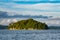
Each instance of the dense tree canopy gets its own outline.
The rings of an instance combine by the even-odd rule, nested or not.
[[[8,27],[8,29],[16,30],[15,29],[19,30],[26,29],[24,30],[35,29],[39,30],[42,29],[48,29],[48,26],[44,23],[36,21],[32,19],[28,19],[26,20],[22,20],[15,23],[10,23]]]

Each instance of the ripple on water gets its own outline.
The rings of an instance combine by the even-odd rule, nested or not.
[[[0,30],[0,40],[60,40],[60,30]]]

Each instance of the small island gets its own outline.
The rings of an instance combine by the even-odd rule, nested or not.
[[[30,18],[31,19],[23,20],[13,23],[10,23],[8,27],[9,30],[37,30],[48,29],[48,28],[47,24],[40,22],[37,21]]]

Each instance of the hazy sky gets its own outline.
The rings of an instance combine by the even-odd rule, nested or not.
[[[52,24],[56,25],[60,25],[60,0],[0,0],[0,11],[9,12],[7,14],[11,16],[14,15],[20,15],[18,14],[25,15],[44,15],[56,17],[56,18],[53,19],[55,20],[46,21],[48,20],[44,21],[47,22],[49,24],[54,25]],[[0,21],[1,23],[0,24],[2,24],[6,23],[6,19],[5,21],[3,18],[3,21]],[[8,19],[8,21],[7,24],[8,23],[10,19]],[[17,20],[15,19],[14,19],[15,21]]]

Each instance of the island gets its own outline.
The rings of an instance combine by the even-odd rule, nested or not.
[[[32,19],[31,17],[30,19],[24,20],[19,21],[14,23],[10,23],[8,27],[9,30],[39,30],[44,29],[48,29],[48,25],[44,23],[40,22],[37,21]]]

